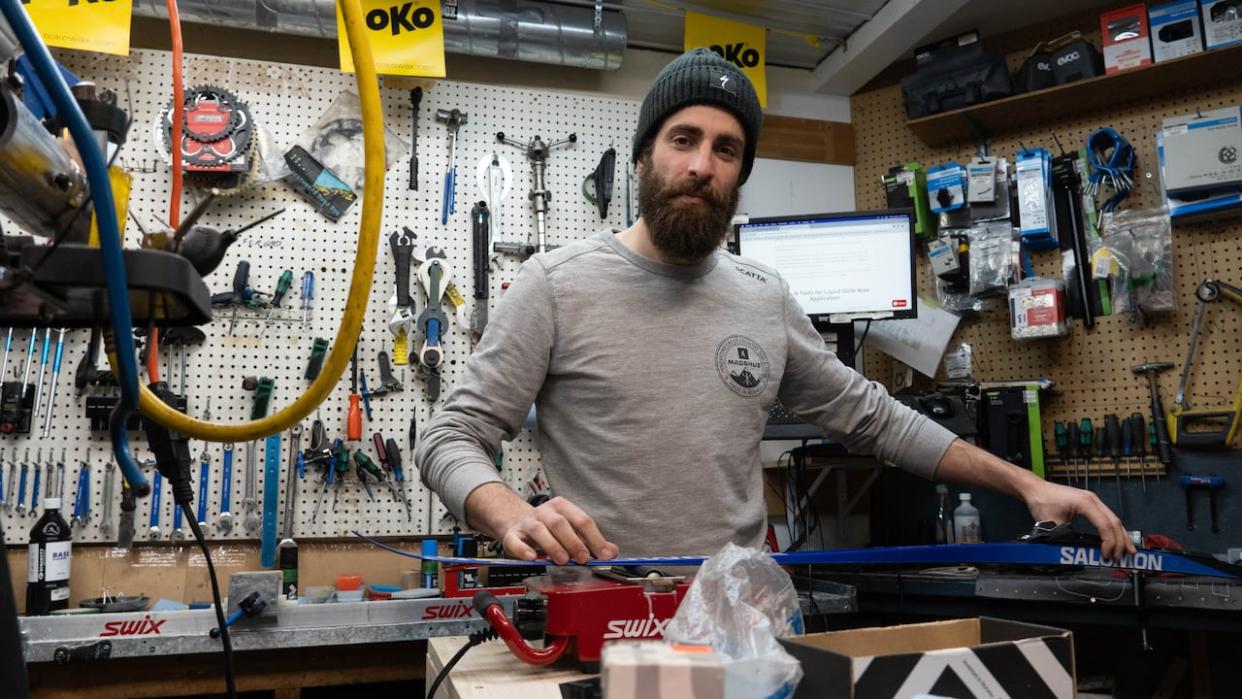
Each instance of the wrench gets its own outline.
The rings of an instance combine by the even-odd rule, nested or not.
[[[64,493],[66,474],[66,467],[65,463],[66,453],[66,449],[62,448],[60,460],[56,463],[57,471],[57,497],[61,499],[62,507],[65,502],[64,497]]]
[[[302,428],[300,424],[294,426],[290,431],[290,446],[283,525],[281,537],[285,539],[293,539],[294,516],[298,495],[298,482],[297,473],[298,467],[302,460],[302,453],[300,449],[300,443]]]
[[[71,520],[71,526],[83,526],[89,521],[90,473],[90,467],[89,462],[83,461],[79,470],[73,514]]]
[[[29,456],[29,450],[27,447],[20,469],[19,489],[17,492],[17,499],[16,510],[20,516],[26,513],[25,497]]]
[[[29,375],[37,343],[37,328],[32,328],[30,338],[28,341],[27,356],[21,387],[21,394],[24,400],[28,386]]]
[[[149,520],[149,534],[152,539],[158,538],[160,533],[160,528],[159,524],[161,513],[161,501],[162,477],[157,468],[154,474],[152,485],[152,496]]]
[[[173,528],[170,536],[170,540],[175,543],[183,541],[185,537],[182,527],[182,508],[174,502],[173,507]]]
[[[101,521],[99,527],[99,534],[105,538],[112,538],[112,506],[114,482],[113,473],[115,469],[114,463],[110,461],[105,463],[102,488],[102,500]]]
[[[42,469],[40,462],[41,460],[41,448],[36,450],[36,458],[33,464],[34,475],[29,516],[34,518],[37,514],[37,510],[39,501]]]
[[[200,476],[198,500],[197,520],[200,527],[206,527],[207,525],[206,509],[207,511],[208,481],[210,462],[210,457],[205,445],[200,456]]]
[[[232,468],[234,444],[225,444],[223,448],[223,469],[221,481],[221,512],[216,526],[220,534],[227,534],[231,532],[233,516],[230,510],[230,499],[232,475]]]
[[[51,328],[48,328],[45,333],[42,350],[38,380],[36,388],[34,405],[31,417],[32,426],[37,420],[40,411],[43,386],[45,373],[48,365],[51,335]]]
[[[257,472],[255,448],[255,441],[247,442],[245,454],[244,495],[242,503],[244,514],[243,527],[245,531],[251,534],[257,533],[262,523],[257,511]]]

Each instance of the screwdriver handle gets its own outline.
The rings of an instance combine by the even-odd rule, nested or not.
[[[1121,456],[1121,430],[1117,415],[1113,414],[1108,414],[1105,419],[1105,438],[1109,455],[1114,461],[1119,460]]]
[[[362,417],[360,406],[360,396],[356,393],[351,393],[349,397],[349,405],[347,419],[347,437],[349,441],[361,441]]]
[[[1133,452],[1133,427],[1131,418],[1127,418],[1121,421],[1121,449],[1122,455],[1128,458],[1132,456]]]
[[[245,291],[248,286],[248,280],[250,269],[250,263],[246,260],[240,260],[237,265],[232,285],[233,291],[233,302],[240,303],[244,301],[244,295]]]
[[[1145,460],[1147,456],[1147,429],[1144,416],[1139,412],[1135,412],[1130,417],[1130,421],[1133,425],[1134,451],[1135,455],[1141,460]]]
[[[386,450],[385,441],[381,433],[377,432],[372,435],[373,444],[376,450],[378,460],[381,466],[387,470],[391,469]]]

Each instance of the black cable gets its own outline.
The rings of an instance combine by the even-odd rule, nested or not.
[[[230,634],[222,606],[217,577],[207,543],[197,520],[197,516],[190,503],[181,503],[182,511],[195,538],[198,543],[206,561],[212,591],[214,607],[223,648],[225,671],[226,692],[229,699],[237,699],[236,683]]]
[[[0,696],[16,699],[29,699],[29,691],[26,665],[23,655],[23,645],[18,619],[18,614],[6,555],[0,555]],[[2,526],[0,527],[0,553],[6,552]]]
[[[434,699],[436,692],[451,670],[470,649],[484,642],[499,638],[499,634],[493,629],[489,628],[471,633],[467,644],[461,647],[457,652],[443,667],[437,675],[426,695],[426,699]]]
[[[864,328],[864,331],[855,348],[854,353],[856,357],[858,353],[862,349],[872,324],[872,319],[868,319]]]

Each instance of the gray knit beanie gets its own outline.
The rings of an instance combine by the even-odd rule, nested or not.
[[[677,57],[661,70],[645,97],[641,107],[633,145],[632,162],[636,162],[646,143],[654,137],[667,117],[682,108],[698,104],[717,106],[729,111],[739,120],[745,134],[745,146],[738,186],[745,183],[751,171],[762,122],[762,113],[753,85],[740,69],[708,48],[696,48]]]

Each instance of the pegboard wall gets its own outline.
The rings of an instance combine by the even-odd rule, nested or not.
[[[1043,406],[1045,450],[1054,461],[1053,422],[1091,417],[1100,426],[1106,414],[1141,412],[1150,420],[1147,380],[1130,372],[1132,366],[1149,361],[1173,362],[1176,368],[1158,376],[1164,405],[1171,408],[1195,310],[1194,288],[1206,277],[1242,284],[1242,218],[1209,223],[1178,225],[1173,230],[1178,311],[1136,327],[1126,314],[1097,318],[1095,330],[1087,331],[1075,320],[1069,337],[1022,343],[1011,340],[1006,305],[993,301],[979,317],[962,321],[953,340],[971,345],[976,380],[1003,381],[1046,377],[1055,381],[1056,389]],[[1242,75],[1234,71],[1209,88],[1173,91],[1154,99],[1128,101],[1120,94],[1113,108],[1086,113],[1048,114],[1039,127],[1000,135],[990,140],[991,154],[1010,159],[1024,146],[1060,152],[1057,139],[1067,150],[1081,148],[1092,131],[1107,126],[1116,129],[1137,149],[1136,189],[1121,208],[1159,207],[1162,202],[1154,136],[1164,118],[1242,103]],[[916,161],[927,166],[954,160],[964,163],[975,155],[975,144],[966,142],[946,147],[928,147],[907,126],[901,91],[895,80],[914,69],[911,64],[893,68],[851,99],[852,118],[857,135],[856,202],[858,209],[884,208],[885,200],[881,177],[894,164]],[[1230,404],[1242,372],[1242,312],[1225,302],[1209,308],[1195,360],[1190,392],[1196,406]],[[981,37],[986,51],[1006,53],[1011,71],[1016,70],[1032,46],[1077,28],[1099,47],[1098,10],[1062,18],[1005,35]],[[1181,462],[1183,473],[1210,471],[1239,459],[1237,450],[1206,461],[1199,454]],[[1039,275],[1060,278],[1060,253],[1047,252],[1030,255]],[[893,360],[871,350],[867,356],[868,373],[883,381],[892,376]],[[918,284],[922,295],[934,298],[933,275],[923,254],[919,256]],[[1184,531],[1184,512],[1178,508],[1169,509],[1170,531]],[[1120,513],[1111,482],[1098,493]],[[1172,485],[1163,497],[1181,501],[1180,489]],[[1138,484],[1126,483],[1127,498],[1138,498]]]
[[[386,126],[408,144],[411,134],[410,88],[423,87],[418,130],[419,190],[409,191],[408,149],[388,170],[377,268],[358,348],[358,364],[372,389],[380,384],[376,355],[383,349],[396,359],[388,326],[396,274],[387,236],[407,226],[417,234],[417,247],[439,246],[446,251],[453,281],[466,299],[466,319],[473,304],[470,209],[483,196],[476,185],[475,164],[496,152],[511,164],[514,183],[502,209],[504,239],[534,240],[530,165],[523,151],[496,142],[497,131],[525,143],[537,135],[549,142],[577,133],[577,143],[550,154],[545,182],[552,193],[548,223],[548,244],[563,244],[589,237],[603,227],[624,227],[627,186],[624,169],[639,106],[637,101],[445,81],[381,80]],[[268,311],[240,312],[234,334],[227,334],[232,310],[218,311],[214,322],[202,328],[208,340],[186,352],[185,386],[190,413],[198,417],[209,407],[212,420],[230,424],[247,420],[254,400],[241,386],[243,376],[260,375],[275,379],[272,412],[293,401],[310,383],[303,378],[314,338],[334,339],[355,258],[361,199],[336,224],[323,217],[286,184],[271,181],[214,203],[200,222],[222,229],[237,228],[284,207],[285,213],[241,236],[206,283],[212,292],[228,291],[239,259],[251,262],[250,287],[270,294],[283,269],[293,270],[294,283],[274,321],[263,331]],[[437,497],[421,485],[406,438],[411,414],[422,429],[434,410],[412,366],[393,366],[404,392],[371,399],[372,417],[363,421],[363,443],[354,445],[375,458],[369,435],[378,432],[395,439],[402,449],[411,517],[386,487],[372,484],[370,499],[352,471],[335,499],[330,490],[315,522],[311,518],[322,489],[316,472],[301,480],[293,535],[299,539],[348,537],[353,528],[381,536],[445,534],[453,527]],[[167,218],[171,174],[151,139],[158,113],[170,101],[170,53],[136,49],[128,58],[64,51],[56,55],[75,74],[114,91],[134,123],[119,161],[134,174],[126,243],[136,247],[141,236],[131,216],[150,222]],[[213,84],[230,90],[247,104],[255,121],[283,152],[346,90],[356,91],[354,77],[333,69],[186,54],[184,58],[185,85]],[[85,351],[88,331],[67,333],[51,436],[9,435],[0,439],[6,500],[12,502],[8,478],[29,457],[66,454],[64,517],[69,519],[81,463],[91,463],[91,522],[74,530],[75,542],[106,542],[99,532],[105,459],[111,458],[105,433],[90,433],[84,413],[85,398],[75,398],[71,375]],[[246,444],[235,444],[231,483],[232,532],[218,530],[223,445],[192,442],[192,481],[198,493],[198,456],[205,448],[210,457],[207,538],[257,540],[241,527]],[[441,193],[449,155],[449,132],[435,120],[436,110],[455,108],[468,114],[457,141],[456,213],[440,225]],[[526,431],[504,446],[503,478],[522,493],[542,466],[531,433]],[[448,308],[440,403],[463,375],[471,333]],[[580,190],[610,145],[618,154],[613,200],[605,221]],[[157,529],[148,529],[152,498],[138,501],[135,541],[168,541],[172,531],[172,497],[165,483]],[[349,387],[349,370],[318,412],[331,438],[344,436]],[[1,509],[7,542],[24,543],[36,518]],[[313,319],[302,325],[298,284],[304,269],[316,274]],[[521,261],[509,257],[489,276],[491,305],[515,276]],[[21,380],[28,330],[14,336],[8,380]],[[162,377],[176,390],[181,386],[180,355],[161,352]],[[290,438],[283,435],[278,523],[282,521]],[[259,502],[263,499],[263,440],[255,444]],[[130,443],[139,459],[150,457],[142,433],[133,432]],[[412,279],[415,314],[424,307],[425,291]],[[187,185],[182,208],[183,216],[201,194]],[[113,533],[119,513],[120,482],[114,482]],[[303,421],[302,449],[308,445],[311,418]]]

